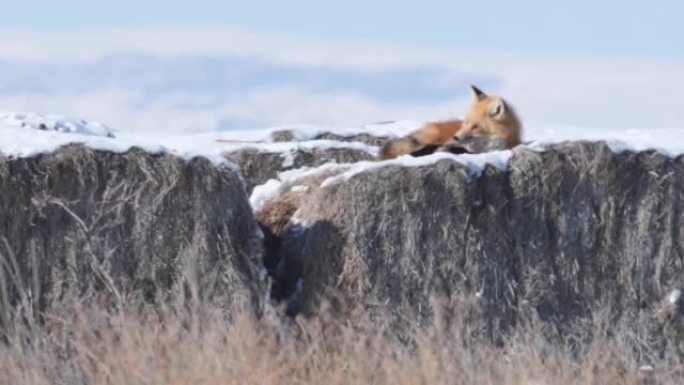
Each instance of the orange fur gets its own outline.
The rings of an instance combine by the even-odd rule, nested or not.
[[[433,122],[427,123],[422,129],[417,131],[412,134],[415,139],[424,144],[443,144],[454,138],[455,134],[461,130],[463,122],[460,120],[448,120],[450,121]]]
[[[475,87],[471,86],[473,101],[470,111],[463,122],[461,130],[456,135],[456,140],[462,140],[469,137],[482,136],[501,139],[505,141],[507,148],[511,148],[516,146],[521,143],[522,125],[513,107],[502,98],[497,96],[489,96],[484,93]]]
[[[489,96],[475,87],[471,86],[473,103],[465,119],[436,122],[430,122],[407,136],[387,143],[381,150],[379,159],[391,159],[401,155],[413,153],[427,146],[451,144],[470,137],[483,136],[500,139],[504,141],[508,149],[520,145],[522,126],[513,108],[502,98],[495,96]]]

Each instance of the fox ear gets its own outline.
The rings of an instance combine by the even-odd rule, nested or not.
[[[482,100],[486,98],[487,96],[485,93],[475,86],[471,84],[470,89],[473,101],[477,102]]]
[[[496,98],[492,104],[490,110],[490,116],[494,118],[497,118],[502,117],[506,110],[506,105],[504,100],[500,98]]]

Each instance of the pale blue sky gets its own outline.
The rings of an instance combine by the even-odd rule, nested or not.
[[[433,120],[462,116],[469,104],[468,83],[513,101],[528,127],[538,127],[537,134],[556,125],[607,129],[683,127],[684,77],[684,0],[619,1],[581,0],[446,1],[294,0],[187,1],[159,0],[18,0],[5,2],[0,13],[0,110],[51,113],[101,121],[118,129],[188,131],[279,126],[293,124],[329,124],[347,126],[387,120]]]
[[[642,56],[684,57],[684,2],[680,0],[620,1],[581,0],[449,1],[350,0],[340,1],[310,0],[269,0],[212,1],[130,0],[104,1],[83,0],[35,1],[7,1],[0,13],[0,28],[56,28],[89,26],[210,25],[240,26],[262,31],[362,40],[512,51],[613,53]]]

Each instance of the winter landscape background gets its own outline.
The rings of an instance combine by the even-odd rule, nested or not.
[[[580,0],[565,4],[532,0],[473,2],[310,1],[192,2],[123,0],[109,3],[68,0],[53,3],[30,1],[5,3],[0,14],[0,383],[15,384],[401,384],[607,384],[666,385],[684,383],[684,68],[682,4],[674,1],[630,2]],[[524,143],[516,148],[477,154],[436,154],[377,161],[380,146],[421,126],[424,121],[464,116],[469,104],[468,84],[505,97],[524,119]]]

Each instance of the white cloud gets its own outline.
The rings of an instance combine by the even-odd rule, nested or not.
[[[350,125],[389,119],[436,119],[462,115],[467,107],[465,83],[477,82],[510,100],[530,126],[558,124],[603,128],[684,128],[684,62],[604,56],[479,52],[342,41],[258,33],[234,28],[170,28],[103,29],[60,31],[2,31],[0,45],[0,64],[10,66],[0,77],[0,110],[18,110],[65,114],[99,120],[120,129],[143,130],[204,130],[226,127],[304,123]],[[234,75],[223,66],[241,65]],[[428,73],[419,76],[412,70],[423,67]],[[454,87],[453,96],[443,89]]]

